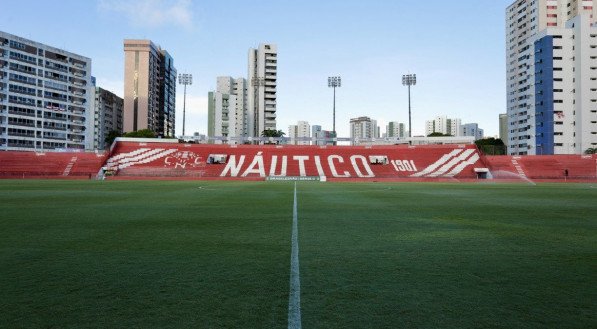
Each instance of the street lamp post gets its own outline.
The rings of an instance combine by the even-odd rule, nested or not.
[[[334,138],[337,138],[336,129],[336,123],[335,106],[335,102],[336,98],[335,95],[335,89],[341,87],[341,77],[339,76],[335,76],[333,77],[328,77],[328,87],[333,88],[333,132]],[[334,145],[336,145],[336,143],[334,140]]]
[[[184,73],[185,74],[179,74],[178,78],[179,80],[179,84],[185,85],[184,86],[183,107],[183,128],[182,133],[183,137],[185,136],[185,132],[186,114],[186,89],[187,85],[192,85],[192,74],[188,74]]]
[[[410,91],[411,85],[416,85],[416,74],[408,74],[402,76],[402,81],[403,85],[408,86],[408,100],[409,120],[409,138],[412,137],[412,132],[411,111],[411,98]]]

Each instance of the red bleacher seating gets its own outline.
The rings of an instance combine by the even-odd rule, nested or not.
[[[412,179],[420,180],[431,179],[476,179],[474,167],[483,167],[479,154],[474,145],[386,146],[329,146],[325,147],[311,146],[241,145],[237,146],[194,144],[131,142],[118,142],[105,166],[115,171],[117,176],[122,177],[144,176],[201,178],[244,179],[264,178],[270,176],[325,176],[329,179]],[[215,163],[209,159],[222,154],[226,159],[225,163]]]
[[[476,168],[488,168],[494,179],[595,179],[597,175],[597,155],[515,156],[481,156],[474,145],[435,145],[413,146],[403,145],[377,146],[340,146],[242,145],[184,144],[172,142],[117,141],[109,155],[83,152],[0,152],[0,177],[30,177],[72,178],[95,177],[102,167],[122,179],[150,178],[199,179],[228,179],[261,180],[271,176],[324,176],[329,180],[436,180],[477,179]]]
[[[562,179],[566,178],[577,179],[591,179],[597,177],[597,156],[593,155],[543,155],[539,156],[489,156],[485,157],[494,178],[503,178],[510,179],[519,176],[523,178],[536,179]],[[565,176],[567,170],[569,176]]]
[[[29,152],[4,151],[0,153],[0,177],[30,177],[62,177],[66,178],[95,176],[98,172],[107,158],[107,154],[105,155],[93,153],[75,152],[47,152],[43,153]]]

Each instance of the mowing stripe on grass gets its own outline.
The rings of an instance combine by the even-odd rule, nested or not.
[[[291,245],[292,243],[291,253],[290,284],[288,315],[288,328],[296,329],[301,327],[300,295],[300,284],[299,261],[298,230],[297,200],[297,196],[296,181],[294,187],[293,219]]]

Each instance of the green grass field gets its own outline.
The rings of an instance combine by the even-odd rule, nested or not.
[[[311,328],[597,328],[597,184],[499,184],[333,183],[301,182],[297,184],[302,327]],[[37,181],[0,179],[0,326],[57,328],[110,327],[287,328],[293,196],[294,182]]]

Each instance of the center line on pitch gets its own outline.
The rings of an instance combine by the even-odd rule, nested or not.
[[[289,302],[288,311],[288,328],[297,329],[301,328],[300,292],[299,254],[298,237],[298,226],[297,203],[297,194],[296,181],[294,187],[293,219],[291,245],[292,243],[291,255],[290,280]]]

